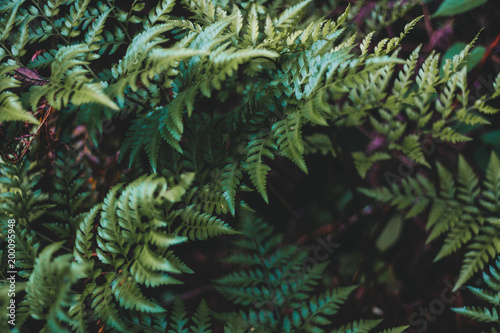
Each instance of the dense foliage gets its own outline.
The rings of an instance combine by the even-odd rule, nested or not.
[[[26,332],[396,332],[430,330],[438,312],[452,318],[454,311],[480,321],[499,323],[497,309],[466,306],[460,292],[464,284],[481,285],[480,273],[491,292],[476,286],[470,288],[477,297],[498,306],[500,242],[500,133],[496,128],[500,82],[496,49],[498,42],[487,25],[500,11],[500,6],[482,1],[337,1],[328,5],[315,2],[204,0],[127,1],[67,0],[0,0],[0,204],[1,236],[0,285],[1,331]],[[454,276],[452,307],[444,308],[444,294],[435,303],[435,284]],[[467,22],[473,17],[482,18],[459,40],[452,40],[461,32],[452,21]],[[9,292],[11,271],[16,270],[15,299]],[[13,298],[16,306],[15,326],[8,315]],[[428,316],[422,315],[422,304],[433,298]],[[490,72],[488,92],[478,89]],[[15,267],[8,253],[15,243]],[[416,277],[428,278],[430,288]],[[439,268],[431,259],[445,261]]]

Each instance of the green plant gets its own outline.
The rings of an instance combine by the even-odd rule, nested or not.
[[[227,321],[239,323],[242,327],[250,329],[255,332],[326,332],[325,325],[329,332],[371,332],[382,320],[358,320],[333,329],[330,317],[338,313],[342,305],[357,286],[341,287],[314,295],[328,262],[311,266],[307,259],[311,255],[308,250],[292,245],[283,245],[283,235],[273,233],[273,228],[262,220],[249,215],[243,218],[242,232],[246,237],[236,242],[236,246],[241,250],[227,258],[226,262],[242,267],[217,281],[216,289],[233,302],[245,306],[239,313],[233,313]],[[407,327],[401,327],[383,331],[389,333],[403,332]]]
[[[456,290],[471,278],[473,274],[483,269],[486,264],[500,254],[500,242],[498,224],[490,223],[497,220],[500,204],[500,163],[496,154],[492,152],[482,187],[479,186],[479,178],[461,155],[458,160],[457,182],[451,172],[438,163],[436,167],[439,175],[439,188],[435,187],[432,181],[420,175],[403,179],[400,184],[395,182],[390,188],[385,187],[374,189],[361,189],[364,194],[390,204],[400,209],[410,208],[405,215],[408,219],[421,213],[430,205],[426,227],[430,232],[427,242],[431,242],[446,233],[444,244],[434,260],[437,261],[457,251],[468,243],[467,249],[459,277],[454,288]]]
[[[498,326],[499,320],[497,309],[500,304],[499,294],[500,288],[500,270],[499,272],[500,262],[497,260],[494,265],[489,265],[489,272],[485,269],[483,273],[483,281],[487,288],[469,287],[467,288],[478,298],[489,303],[492,307],[466,306],[459,308],[453,308],[452,310],[460,314],[468,317],[476,321],[491,323],[491,333],[498,332],[498,330],[492,325]]]
[[[350,4],[332,20],[310,15],[315,4],[308,0],[289,5],[279,0],[246,2],[195,0],[150,2],[137,0],[130,2],[82,0],[40,1],[7,0],[0,3],[0,134],[7,144],[2,146],[0,168],[0,215],[4,237],[10,217],[16,220],[17,267],[22,281],[16,329],[40,327],[45,331],[174,332],[211,332],[208,305],[202,302],[188,324],[182,300],[178,300],[170,312],[161,305],[183,278],[179,273],[192,273],[179,249],[196,249],[199,242],[215,236],[239,234],[232,222],[253,208],[247,192],[256,191],[266,204],[270,202],[268,176],[288,159],[300,172],[309,173],[306,156],[318,152],[336,158],[348,172],[354,165],[363,179],[377,176],[375,166],[388,165],[399,156],[439,176],[441,183],[439,192],[429,176],[408,177],[386,189],[369,188],[362,192],[404,210],[414,203],[406,217],[413,217],[433,203],[428,225],[432,230],[429,241],[446,232],[448,236],[439,259],[470,243],[457,288],[498,254],[497,225],[487,222],[498,217],[498,159],[492,154],[483,187],[463,157],[458,162],[458,186],[436,158],[425,156],[425,143],[434,138],[451,145],[473,139],[463,127],[486,126],[498,111],[491,103],[500,95],[500,76],[496,79],[494,92],[470,102],[466,64],[476,39],[442,64],[438,53],[430,52],[419,62],[423,47],[417,45],[409,55],[403,53],[401,45],[421,19],[410,20],[395,37],[379,38],[376,31],[356,33]],[[238,243],[244,249],[258,252],[252,256],[232,255],[228,261],[249,266],[219,279],[219,290],[235,305],[244,307],[222,317],[226,332],[239,332],[253,328],[263,331],[328,331],[332,317],[354,288],[342,287],[316,294],[326,263],[306,273],[300,270],[308,251],[292,246],[279,247],[280,235],[271,235],[271,228],[256,218],[247,218],[240,231],[254,240]],[[416,2],[391,2],[394,14],[389,15],[389,0],[378,5],[366,28],[382,30],[409,12]],[[357,320],[333,330],[337,332],[372,330],[380,320]],[[359,133],[364,137],[357,146],[344,144],[340,139]],[[382,140],[386,145],[366,150],[368,139]],[[0,266],[5,273],[7,264],[4,253]],[[353,194],[356,183],[343,195]],[[384,332],[402,332],[403,327]],[[115,131],[106,141],[103,136]]]

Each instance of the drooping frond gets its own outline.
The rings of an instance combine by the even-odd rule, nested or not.
[[[83,219],[77,232],[75,254],[76,262],[91,268],[86,272],[91,280],[87,284],[77,303],[84,308],[72,307],[70,313],[76,321],[72,327],[85,333],[85,323],[84,298],[92,300],[91,308],[93,313],[110,327],[120,331],[127,331],[126,327],[134,320],[130,317],[121,317],[124,308],[134,314],[151,316],[165,310],[158,302],[145,296],[143,292],[144,288],[181,283],[175,276],[181,273],[193,273],[175,254],[170,247],[176,244],[197,239],[204,239],[224,233],[235,233],[230,227],[219,219],[205,213],[196,212],[192,206],[185,209],[173,210],[174,205],[182,200],[193,179],[193,174],[183,174],[179,184],[168,186],[165,178],[141,177],[125,187],[119,185],[110,190],[103,203],[95,206]],[[103,265],[111,265],[115,271],[104,274],[106,278],[104,285],[96,272],[100,272]],[[200,315],[204,318],[206,309],[202,307]],[[99,221],[99,227],[95,230],[95,220]],[[140,327],[133,325],[135,330]]]
[[[45,213],[46,209],[52,207],[48,200],[48,194],[44,193],[39,189],[36,188],[41,177],[40,172],[32,172],[34,165],[26,161],[17,165],[0,162],[0,182],[4,190],[0,194],[0,214],[15,217],[21,226],[26,226],[36,220]]]
[[[71,261],[72,255],[70,254],[54,256],[55,252],[60,248],[61,243],[53,243],[44,248],[40,253],[36,260],[34,268],[26,287],[26,297],[20,303],[20,311],[23,315],[19,323],[21,326],[28,314],[35,319],[46,321],[40,332],[68,332],[65,327],[66,324],[72,324],[72,320],[67,314],[68,308],[73,304],[75,296],[71,289],[72,285],[80,278],[84,276],[85,266]]]
[[[499,159],[492,151],[486,173],[486,177],[481,186],[478,178],[463,156],[459,156],[457,176],[455,181],[452,173],[438,163],[436,167],[439,177],[439,189],[436,189],[430,180],[420,175],[403,179],[400,184],[394,184],[390,187],[385,187],[373,189],[361,189],[362,193],[403,210],[407,210],[406,217],[410,218],[422,213],[428,206],[430,209],[427,220],[427,228],[429,232],[428,243],[441,235],[445,235],[444,243],[435,259],[437,261],[465,247],[466,251],[459,277],[455,285],[455,289],[462,285],[500,253],[499,224],[487,222],[498,218],[500,178],[498,174]]]

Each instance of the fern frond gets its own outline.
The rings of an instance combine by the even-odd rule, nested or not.
[[[85,200],[90,196],[91,192],[85,188],[86,182],[85,176],[81,167],[73,157],[65,155],[59,152],[54,166],[55,176],[54,185],[56,192],[51,196],[51,200],[58,205],[51,211],[51,215],[57,219],[59,223],[52,223],[46,227],[57,229],[58,224],[69,225],[71,234],[76,229],[79,223],[78,211]],[[68,238],[68,234],[62,238]]]
[[[58,331],[62,332],[66,331],[64,322],[71,324],[71,318],[67,314],[67,310],[74,301],[74,296],[71,291],[71,286],[77,280],[82,277],[86,267],[79,264],[71,263],[71,255],[62,255],[53,258],[54,254],[60,247],[62,243],[53,243],[44,248],[40,253],[37,259],[32,273],[26,287],[26,296],[19,306],[29,307],[29,313],[33,318],[46,321],[47,328],[52,331]]]
[[[167,21],[169,18],[169,14],[173,8],[175,4],[175,1],[171,0],[167,0],[169,1],[161,1],[157,4],[155,8],[150,11],[147,17],[148,21],[148,25],[154,25],[156,22],[161,21]]]
[[[194,177],[191,173],[182,175],[179,184],[168,187],[165,178],[142,177],[124,187],[118,185],[111,189],[103,203],[96,206],[84,217],[77,234],[75,254],[76,262],[84,264],[88,267],[85,271],[91,280],[78,300],[81,304],[84,300],[80,297],[92,299],[91,308],[96,317],[105,322],[111,327],[119,331],[126,331],[124,320],[128,324],[133,322],[131,318],[123,317],[123,311],[127,309],[142,316],[165,311],[157,301],[144,296],[144,287],[153,287],[161,285],[180,283],[172,274],[193,273],[169,248],[188,239],[180,234],[185,233],[193,239],[202,239],[222,233],[235,233],[232,229],[220,219],[188,209],[177,211],[170,211],[175,203],[180,202]],[[85,326],[81,321],[87,315],[73,307],[70,312],[75,321],[72,326],[83,331]],[[205,310],[202,306],[195,323],[201,328],[206,327]],[[184,222],[176,231],[170,232],[170,224],[179,215],[183,216]],[[100,277],[103,265],[112,265],[116,272],[105,272],[106,281],[103,285]],[[100,212],[98,232],[94,234],[95,224]]]
[[[412,217],[423,212],[426,207],[431,206],[427,221],[427,227],[430,231],[427,242],[433,241],[442,234],[447,234],[444,243],[434,261],[440,260],[464,247],[467,248],[458,280],[454,288],[458,288],[470,279],[474,274],[482,269],[491,260],[500,254],[500,241],[497,224],[484,224],[497,213],[498,202],[497,187],[499,186],[497,176],[498,157],[492,152],[488,165],[486,177],[481,188],[477,176],[463,157],[459,156],[458,163],[457,182],[451,173],[438,163],[437,168],[440,184],[440,192],[436,192],[431,181],[422,176],[409,177],[402,180],[400,186],[396,184],[389,188],[385,187],[377,189],[361,189],[362,193],[376,199],[390,204],[401,209],[405,209],[413,205],[405,217]]]
[[[11,121],[24,121],[36,124],[39,124],[39,121],[30,113],[25,110],[22,105],[21,101],[17,95],[7,89],[11,89],[20,86],[19,82],[13,78],[9,77],[2,73],[0,76],[0,123]],[[5,72],[2,69],[1,72]]]
[[[171,317],[169,333],[212,333],[211,324],[211,312],[204,300],[201,301],[194,315],[188,318],[184,304],[179,297],[176,297],[174,301],[173,311]]]
[[[354,152],[352,154],[356,168],[361,177],[365,178],[367,172],[372,166],[372,165],[378,161],[390,159],[389,154],[377,152],[369,156],[366,155],[362,152]]]
[[[18,236],[16,242],[16,246],[19,250],[16,256],[16,266],[19,270],[18,275],[22,277],[27,278],[31,275],[35,265],[36,259],[38,256],[41,247],[41,243],[34,231],[29,229],[21,228],[20,229],[18,224],[16,232]]]
[[[274,23],[275,27],[283,29],[290,25],[291,23],[298,15],[310,2],[310,0],[305,0],[285,10],[278,18],[274,20]]]
[[[22,226],[26,226],[33,222],[45,213],[47,209],[54,206],[48,202],[48,194],[44,193],[39,189],[36,188],[41,177],[40,172],[33,172],[35,164],[31,164],[26,160],[17,165],[14,165],[3,162],[0,163],[0,182],[7,191],[0,193],[0,213],[6,215],[15,217]]]
[[[224,296],[243,308],[238,315],[232,317],[234,321],[241,322],[239,327],[254,327],[263,331],[306,332],[347,332],[368,331],[379,324],[380,320],[354,322],[337,329],[332,330],[331,317],[335,315],[352,292],[357,286],[340,287],[311,297],[311,292],[315,289],[328,263],[316,265],[313,269],[304,271],[304,263],[308,255],[308,250],[298,248],[292,245],[281,245],[282,235],[272,233],[272,227],[260,219],[253,219],[252,215],[242,214],[243,222],[242,230],[245,237],[235,243],[242,252],[233,254],[226,260],[241,267],[226,276],[217,280],[216,288]]]
[[[126,309],[134,309],[138,311],[151,313],[164,312],[165,310],[159,305],[143,296],[139,286],[132,276],[126,274],[117,275],[111,284],[111,288],[114,293],[114,295],[120,305]]]
[[[174,231],[187,237],[192,240],[204,240],[211,237],[223,234],[233,234],[237,233],[226,223],[214,216],[196,211],[193,206],[189,206],[178,214],[184,222]]]
[[[495,225],[491,225],[489,226],[485,226],[481,228],[481,233],[474,237],[471,244],[467,248],[467,253],[465,256],[459,277],[454,288],[455,291],[466,282],[478,271],[483,269],[486,264],[500,254],[500,240],[498,237],[499,227]]]
[[[304,147],[302,142],[301,123],[301,118],[299,113],[293,113],[286,118],[275,123],[271,129],[276,139],[276,144],[278,148],[282,153],[284,155],[292,161],[303,171],[307,174],[307,168],[303,157]]]
[[[246,149],[247,151],[247,155],[245,159],[244,169],[249,175],[252,182],[265,201],[268,202],[268,199],[266,187],[267,179],[266,181],[267,174],[270,169],[271,168],[263,163],[263,158],[267,157],[274,160],[274,151],[276,151],[278,147],[271,141],[271,136],[264,133],[261,133],[252,135]]]
[[[463,307],[461,308],[453,308],[452,310],[458,313],[468,317],[474,320],[484,322],[490,322],[497,323],[499,319],[497,311],[495,308],[490,309],[486,308],[472,307]]]
[[[221,184],[223,192],[223,195],[226,201],[233,216],[235,215],[235,199],[236,193],[242,174],[240,167],[235,161],[231,161],[230,163],[225,166],[222,170],[221,180]]]

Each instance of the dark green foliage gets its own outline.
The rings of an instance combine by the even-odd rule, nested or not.
[[[490,323],[492,333],[497,331],[498,324],[500,323],[497,310],[500,303],[499,293],[500,291],[500,262],[497,260],[494,265],[489,266],[489,270],[485,269],[483,273],[483,280],[486,288],[468,287],[469,291],[473,293],[476,297],[488,303],[489,307],[471,306],[466,306],[459,308],[453,308],[453,311],[477,321]]]
[[[61,243],[54,243],[44,248],[41,252],[36,260],[33,272],[30,276],[26,286],[26,297],[18,306],[19,315],[17,319],[18,325],[22,326],[27,319],[29,314],[35,319],[46,321],[46,325],[39,332],[66,332],[65,323],[73,323],[67,312],[70,306],[74,304],[75,296],[71,289],[72,284],[80,278],[84,276],[85,266],[71,262],[71,254],[62,255],[52,258],[54,254],[60,247]]]
[[[172,206],[181,199],[193,178],[192,174],[181,175],[181,183],[167,189],[165,178],[141,177],[120,191],[120,186],[113,188],[106,197],[103,204],[95,207],[84,219],[77,235],[75,256],[80,263],[90,265],[93,282],[87,283],[85,293],[90,296],[95,315],[118,331],[127,331],[125,323],[133,321],[121,316],[122,311],[117,311],[116,306],[130,310],[131,314],[140,313],[155,313],[165,311],[160,305],[144,296],[141,291],[141,286],[152,287],[180,282],[172,276],[181,272],[193,273],[180,259],[175,256],[170,246],[186,241],[182,234],[188,234],[190,239],[205,239],[211,234],[230,233],[231,229],[206,214],[198,215],[190,209],[181,210],[184,214],[180,226],[174,229],[174,222],[180,211],[170,211]],[[101,270],[98,266],[110,265],[114,270],[106,274],[106,283],[100,287],[98,280]],[[101,209],[100,222],[96,235],[92,234],[94,220]],[[93,258],[92,249],[95,238],[97,258]],[[78,316],[83,309],[75,308]],[[180,232],[183,227],[189,231]],[[85,321],[81,320],[79,324],[84,325]],[[134,330],[140,330],[139,325]]]
[[[129,167],[147,158],[153,173],[169,167],[158,164],[158,152],[173,149],[182,154],[184,162],[203,184],[212,173],[208,171],[226,167],[234,157],[244,160],[243,170],[249,174],[252,184],[267,202],[266,184],[269,167],[266,158],[282,155],[287,157],[306,173],[301,128],[308,124],[329,125],[336,121],[340,125],[359,125],[369,120],[374,128],[391,141],[390,150],[401,150],[414,161],[428,166],[420,147],[427,133],[451,142],[468,140],[448,125],[457,119],[471,125],[484,120],[469,112],[465,97],[462,110],[455,115],[451,101],[457,87],[466,95],[465,72],[457,72],[470,47],[445,65],[444,78],[438,76],[438,55],[432,55],[424,62],[416,80],[417,89],[408,93],[418,54],[418,48],[405,63],[403,71],[396,70],[394,65],[403,62],[395,57],[402,38],[411,30],[416,21],[409,23],[399,37],[379,41],[372,54],[369,50],[371,35],[361,42],[361,56],[356,56],[354,35],[342,35],[347,12],[335,21],[313,22],[302,30],[298,29],[296,20],[307,1],[290,8],[275,19],[260,17],[253,6],[246,14],[237,8],[216,11],[211,2],[192,2],[188,7],[194,16],[194,21],[166,19],[173,6],[168,2],[152,10],[144,20],[103,4],[94,9],[89,2],[76,2],[70,9],[70,16],[57,23],[51,21],[44,33],[58,31],[57,24],[61,25],[62,41],[76,41],[57,50],[47,63],[34,61],[30,67],[37,68],[50,64],[52,69],[48,84],[33,87],[21,97],[34,111],[43,97],[56,111],[67,106],[71,94],[72,112],[79,112],[92,131],[102,131],[101,117],[111,118],[118,112],[113,109],[133,109],[137,115],[122,146],[120,158],[129,160]],[[112,33],[104,28],[107,20],[112,20],[114,16],[120,23],[133,16],[132,24],[141,24],[146,28],[133,37],[123,57],[111,68],[102,68],[92,62],[109,52],[100,48],[105,36],[117,44],[128,36],[115,40]],[[442,97],[436,103],[436,109],[443,117],[431,127],[426,126],[434,111],[427,106],[433,99],[435,89],[443,89]],[[270,132],[262,132],[260,127],[241,132],[236,128],[257,115],[261,124],[269,123]],[[422,129],[419,133],[403,135],[407,125],[395,119],[403,112]],[[187,116],[195,125],[199,118],[192,115],[196,105],[197,112],[214,112],[212,116],[203,118],[206,133],[197,126],[185,124]],[[99,18],[91,24],[85,19],[86,36],[78,31],[75,19],[89,14]],[[233,183],[231,194],[225,190],[227,203],[234,215],[234,198],[238,190]],[[223,113],[230,97],[243,105],[230,113]],[[182,31],[184,37],[167,48],[161,47],[175,36],[175,31]],[[83,103],[94,103],[99,112],[79,111]],[[222,105],[212,111],[202,106],[214,98]],[[479,111],[492,112],[485,104],[487,98],[476,101]],[[397,76],[391,96],[386,95],[392,76]],[[330,102],[346,95],[349,101],[341,105]],[[232,155],[241,145],[246,145],[245,153],[239,156]],[[368,157],[362,171],[379,158]],[[383,127],[380,118],[391,123],[391,128]],[[159,23],[156,17],[162,13],[165,23]],[[368,111],[378,107],[378,115]],[[201,143],[197,139],[201,133],[205,133]],[[200,151],[208,141],[212,146]],[[15,19],[16,14],[12,7],[8,8]],[[89,76],[101,81],[93,83]],[[73,32],[63,33],[70,26]],[[124,24],[117,24],[118,32]],[[442,106],[444,97],[449,102]],[[273,118],[273,112],[282,119]],[[148,99],[148,104],[139,102]]]
[[[16,216],[19,222],[22,226],[26,226],[33,222],[46,212],[47,209],[53,207],[48,201],[48,194],[42,193],[42,189],[35,189],[41,176],[39,172],[30,172],[30,162],[26,162],[18,165],[12,165],[2,164],[1,177],[0,184],[2,184],[0,196],[0,207],[2,214],[6,214],[10,216]],[[31,165],[31,170],[33,170],[33,165]]]
[[[240,326],[255,332],[342,332],[372,331],[382,320],[359,320],[332,330],[331,317],[337,313],[356,286],[340,287],[317,294],[314,290],[318,288],[327,263],[310,265],[311,252],[293,245],[282,245],[283,235],[273,233],[273,228],[262,220],[247,214],[243,219],[241,228],[245,237],[234,244],[241,250],[226,258],[227,262],[242,267],[217,281],[217,290],[236,304],[240,304],[245,307],[236,317],[230,318],[228,322],[238,322]],[[399,327],[386,332],[402,332],[406,327]],[[226,328],[226,332],[239,332],[236,330]]]
[[[455,172],[425,153],[425,144],[432,139],[453,147],[473,140],[465,128],[487,127],[498,110],[492,101],[500,95],[500,75],[496,77],[490,94],[470,99],[468,63],[476,39],[445,60],[437,53],[416,45],[408,52],[401,46],[422,17],[409,20],[383,38],[378,34],[408,13],[418,1],[378,1],[361,30],[353,23],[366,1],[351,1],[342,8],[332,4],[319,15],[314,1],[234,1],[224,0],[100,1],[92,0],[44,1],[0,0],[0,136],[2,140],[0,167],[1,275],[7,270],[5,248],[9,217],[15,219],[18,307],[16,332],[38,327],[40,332],[215,332],[223,328],[225,332],[373,332],[382,319],[340,320],[339,312],[357,287],[334,283],[327,287],[322,278],[334,275],[330,260],[307,268],[310,251],[296,245],[282,245],[284,237],[252,214],[256,199],[269,205],[276,197],[305,225],[268,181],[286,166],[299,174],[313,173],[307,155],[319,153],[343,165],[351,190],[325,198],[328,206],[351,207],[356,186],[363,180],[376,184],[377,168],[401,158],[424,170],[387,187],[362,189],[362,193],[405,212],[408,219],[426,213],[430,241],[446,236],[436,261],[466,247],[457,289],[499,254],[500,161],[493,152],[482,180],[461,155]],[[193,312],[189,301],[177,297],[172,307],[165,307],[183,280],[183,273],[193,274],[188,253],[199,258],[198,243],[216,236],[240,237],[235,246],[240,249],[225,260],[237,267],[215,283],[233,311],[214,315],[204,300]],[[384,142],[372,149],[349,137],[357,129],[370,140]],[[477,319],[498,319],[496,311],[462,310]],[[0,305],[5,309],[6,280],[1,281]],[[406,329],[402,326],[382,332],[397,333]],[[241,231],[231,224],[242,219]]]
[[[361,189],[361,192],[380,201],[387,202],[399,209],[408,209],[405,217],[410,218],[422,213],[430,205],[426,227],[430,231],[428,242],[432,241],[443,234],[447,235],[443,245],[435,260],[436,261],[455,252],[467,244],[467,250],[455,290],[471,278],[473,274],[482,269],[491,260],[500,254],[500,246],[499,225],[491,222],[497,219],[500,206],[500,163],[496,154],[492,152],[482,187],[479,186],[479,180],[474,172],[461,155],[458,160],[457,182],[450,172],[438,163],[436,167],[439,177],[439,188],[436,188],[430,180],[420,175],[403,179],[400,184],[396,183],[389,188]]]
[[[81,216],[77,215],[77,211],[88,198],[91,193],[88,189],[87,179],[83,173],[81,164],[61,152],[55,162],[54,171],[55,177],[54,187],[56,191],[50,200],[58,205],[51,211],[51,215],[59,222],[55,223],[46,224],[47,228],[52,229],[56,234],[60,234],[62,239],[68,239],[75,231],[80,223]]]
[[[186,313],[185,306],[179,298],[176,298],[173,308],[171,316],[171,321],[169,325],[168,333],[179,333],[183,332],[190,333],[211,333],[211,312],[207,305],[205,301],[201,302],[198,307],[195,314],[190,318],[186,317]]]

